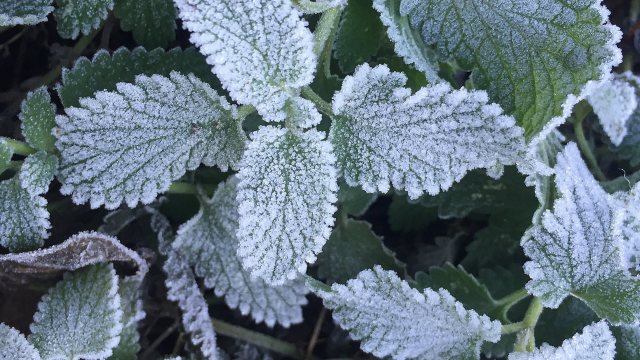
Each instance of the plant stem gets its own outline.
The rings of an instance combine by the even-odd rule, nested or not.
[[[318,319],[314,327],[312,335],[309,343],[307,349],[306,353],[305,360],[310,360],[313,356],[313,352],[318,340],[326,314],[327,310],[323,307],[318,317]]]
[[[600,168],[598,164],[597,160],[592,152],[584,134],[583,125],[584,117],[576,117],[573,122],[576,139],[579,147],[583,155],[589,164],[590,167],[596,177],[600,181],[607,181],[606,177]]]
[[[324,12],[318,22],[314,34],[314,53],[318,56],[320,56],[326,46],[330,45],[328,41],[337,27],[342,13],[342,7],[335,7]]]
[[[271,337],[267,335],[250,330],[237,326],[228,323],[217,319],[212,318],[212,322],[217,333],[226,336],[241,340],[272,351],[295,359],[304,360],[305,356],[303,352],[294,345],[290,343]]]
[[[14,154],[25,156],[30,155],[36,152],[37,150],[33,148],[24,142],[9,138],[4,137],[0,137],[0,141],[3,141],[7,145],[12,148]]]
[[[496,301],[496,305],[500,312],[500,320],[504,321],[508,321],[507,315],[510,309],[516,304],[528,297],[529,295],[525,288],[517,290],[510,294]]]
[[[543,310],[542,304],[539,298],[534,297],[531,302],[525,314],[524,318],[521,322],[521,328],[514,346],[515,351],[524,352],[531,352],[535,346],[535,332],[534,330],[537,324],[539,318]],[[510,330],[509,325],[515,325],[511,327],[513,329],[517,328],[516,324],[510,324],[503,326],[503,331]]]
[[[330,117],[334,117],[334,115],[330,104],[323,99],[309,87],[307,86],[301,89],[302,95],[309,100],[310,100],[317,106],[319,110],[325,114]]]
[[[238,108],[238,119],[244,120],[247,116],[256,111],[255,107],[251,105],[243,105]]]

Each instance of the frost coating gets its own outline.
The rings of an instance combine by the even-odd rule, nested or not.
[[[529,139],[548,125],[556,126],[569,116],[572,106],[587,95],[594,82],[604,79],[621,60],[621,51],[614,45],[620,40],[621,32],[608,22],[609,11],[601,4],[601,0],[520,0],[506,1],[484,0],[401,0],[400,13],[410,19],[412,28],[421,32],[424,42],[434,46],[442,60],[454,60],[462,68],[472,70],[472,80],[476,86],[487,90],[492,100],[500,104],[506,112],[513,115],[524,129]]]
[[[213,66],[213,70],[233,98],[239,103],[254,105],[266,121],[284,121],[286,114],[282,108],[295,90],[311,83],[316,65],[316,57],[313,52],[313,37],[299,11],[294,8],[290,0],[237,0],[230,3],[225,0],[175,0],[185,28],[192,33],[191,40],[207,58],[207,62]]]
[[[116,208],[124,201],[132,208],[139,202],[150,203],[161,192],[166,191],[172,182],[189,170],[197,168],[201,162],[208,166],[218,165],[224,172],[229,167],[235,167],[244,149],[246,137],[241,128],[236,109],[207,85],[192,75],[185,76],[173,71],[169,78],[158,75],[137,77],[135,84],[119,83],[116,92],[97,92],[94,97],[80,100],[81,107],[66,108],[68,116],[57,116],[58,134],[57,146],[62,157],[59,175],[62,194],[72,194],[73,201],[79,204],[89,201],[93,209],[102,205],[109,209]]]
[[[133,276],[119,280],[118,291],[121,299],[122,315],[122,330],[120,333],[120,340],[117,346],[113,350],[112,358],[125,360],[128,359],[137,359],[136,355],[140,349],[139,339],[138,324],[146,315],[143,309],[139,290],[142,279]]]
[[[234,177],[220,185],[211,199],[203,198],[200,211],[197,215],[181,226],[173,246],[176,252],[184,255],[195,269],[197,275],[203,277],[205,286],[214,289],[216,296],[224,296],[226,303],[232,308],[238,308],[243,315],[250,314],[257,323],[264,321],[270,328],[277,322],[285,327],[303,321],[301,305],[307,304],[306,296],[308,291],[302,279],[296,279],[279,286],[271,286],[259,278],[252,278],[248,272],[243,269],[241,261],[237,254],[238,240],[236,233],[238,229],[238,204],[236,200],[238,179]]]
[[[640,313],[640,284],[629,276],[624,267],[621,255],[622,238],[616,219],[618,210],[612,197],[603,190],[590,173],[582,159],[575,144],[571,142],[558,156],[555,168],[555,184],[560,197],[554,203],[553,211],[547,209],[542,216],[540,223],[534,225],[527,233],[522,244],[525,254],[532,259],[525,264],[525,271],[532,279],[526,286],[528,291],[539,298],[546,307],[557,308],[568,295],[573,295],[583,300],[601,317],[605,317],[613,323],[634,322]]]
[[[254,276],[259,276],[272,285],[280,285],[306,271],[307,263],[313,263],[330,235],[334,220],[332,216],[336,209],[333,203],[337,202],[337,176],[334,166],[335,160],[331,146],[320,132],[312,130],[302,133],[266,126],[254,132],[240,165],[238,193],[239,212],[240,216],[238,233],[239,243],[238,254],[241,258],[244,268]]]
[[[407,79],[402,73],[391,72],[384,64],[373,68],[365,64],[356,69],[355,75],[346,78],[333,100],[333,111],[337,116],[331,127],[329,138],[334,147],[338,162],[348,184],[352,186],[361,185],[366,192],[388,192],[390,185],[399,190],[405,189],[413,200],[424,193],[436,194],[458,181],[470,170],[482,167],[492,171],[504,165],[514,164],[524,153],[524,139],[522,129],[516,126],[513,118],[502,114],[500,107],[494,104],[488,104],[487,94],[481,91],[454,90],[448,85],[443,83],[423,88],[412,95],[410,89],[404,87]]]
[[[616,77],[604,82],[593,91],[587,98],[593,109],[597,115],[604,130],[611,140],[614,145],[619,146],[627,133],[627,122],[638,106],[634,87],[619,77]]]
[[[20,0],[4,0],[0,2],[0,26],[29,25],[34,25],[47,20],[47,15],[55,9],[51,6],[52,0],[32,0],[28,1]]]
[[[45,239],[49,237],[48,229],[50,229],[49,214],[46,208],[47,202],[44,197],[30,195],[28,191],[21,187],[18,179],[13,179],[0,182],[0,245],[8,249],[12,252],[16,252],[30,250],[41,247]]]
[[[24,161],[18,176],[21,186],[28,191],[27,192],[33,196],[46,193],[48,190],[50,184],[53,180],[58,168],[58,159],[56,155],[48,154],[43,151],[41,151],[27,157]]]
[[[55,124],[55,106],[51,103],[51,99],[46,86],[41,87],[28,93],[26,99],[22,102],[19,117],[21,121],[21,130],[28,144],[40,150],[52,152],[54,149],[55,137],[51,134]]]
[[[7,360],[41,360],[40,354],[37,351],[27,340],[24,335],[15,329],[0,322],[0,359]]]
[[[545,343],[540,347],[529,353],[513,353],[509,355],[508,360],[613,360],[615,355],[615,340],[606,322],[602,321],[585,327],[581,334],[576,334],[570,339],[565,340],[560,347],[556,348]]]
[[[54,13],[57,23],[57,29],[60,36],[64,38],[73,39],[77,38],[80,33],[87,35],[94,29],[98,28],[103,20],[107,18],[109,11],[113,9],[114,4],[114,0],[57,0],[57,8]]]
[[[492,321],[486,316],[481,316],[472,310],[467,310],[445,290],[441,289],[437,292],[427,288],[422,293],[412,288],[392,271],[385,271],[378,265],[371,270],[362,271],[356,279],[350,280],[345,285],[335,284],[328,290],[309,284],[314,292],[323,299],[326,307],[333,310],[334,320],[342,327],[348,331],[354,340],[360,340],[362,349],[379,357],[389,357],[400,360],[405,359],[444,360],[463,358],[468,359],[478,359],[481,345],[484,341],[496,342],[500,339],[501,325],[499,321]]]
[[[296,97],[289,100],[286,105],[287,116],[287,120],[301,129],[306,129],[317,125],[322,121],[322,116],[312,102],[306,99],[300,97]]]
[[[31,334],[28,339],[37,348],[44,359],[102,359],[112,355],[112,349],[119,343],[119,335],[122,329],[121,319],[122,315],[120,300],[118,293],[118,279],[111,264],[99,264],[78,271],[74,273],[65,273],[64,278],[43,297],[38,305],[38,309],[30,326]]]

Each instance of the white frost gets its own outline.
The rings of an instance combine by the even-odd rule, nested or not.
[[[41,360],[40,354],[38,352],[27,340],[24,335],[15,329],[0,322],[0,359],[5,360]]]
[[[619,146],[627,132],[627,122],[637,107],[637,101],[635,88],[620,76],[615,76],[610,79],[601,83],[587,98],[599,120],[604,130],[611,140],[614,145]]]
[[[29,250],[43,246],[44,240],[49,237],[48,229],[51,227],[49,220],[49,214],[46,207],[47,202],[44,197],[37,195],[33,196],[20,185],[20,181],[16,178],[0,182],[0,245],[7,248],[13,252]]]

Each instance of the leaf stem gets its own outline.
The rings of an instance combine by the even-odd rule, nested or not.
[[[517,290],[510,294],[500,299],[495,302],[496,307],[499,309],[500,313],[501,320],[508,321],[507,314],[512,307],[529,296],[529,295],[525,288]]]
[[[337,28],[342,12],[342,7],[336,7],[328,10],[323,13],[316,26],[314,33],[314,52],[319,58],[326,46],[333,46],[328,41]]]
[[[7,145],[13,149],[13,153],[19,155],[25,156],[30,155],[38,151],[24,142],[9,138],[5,137],[0,137],[0,141],[3,141]]]
[[[301,93],[306,99],[310,100],[317,106],[319,110],[325,114],[330,117],[335,117],[330,104],[323,99],[309,87],[307,86],[302,88]]]
[[[574,117],[573,123],[576,140],[581,151],[583,155],[589,164],[590,167],[596,177],[600,181],[607,181],[606,177],[602,171],[599,166],[596,158],[594,155],[584,134],[583,125],[585,117],[581,116]]]
[[[522,352],[532,352],[535,346],[535,328],[544,308],[539,298],[534,297],[531,302],[525,314],[525,316],[521,323],[523,327],[518,334],[516,342],[514,346],[515,351]],[[511,326],[516,324],[507,324]],[[503,325],[503,331],[505,330]]]

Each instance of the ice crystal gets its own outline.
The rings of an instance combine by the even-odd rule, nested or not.
[[[27,157],[24,161],[19,173],[19,180],[22,187],[27,190],[27,192],[33,196],[46,193],[48,191],[49,185],[53,180],[58,168],[58,159],[56,155],[50,154],[43,151],[40,151]]]
[[[47,15],[55,9],[51,6],[52,0],[33,0],[29,1],[19,0],[3,0],[0,4],[0,26],[31,25],[46,21]]]
[[[313,263],[330,235],[337,198],[337,176],[334,166],[335,160],[331,145],[325,140],[323,134],[315,130],[299,133],[266,125],[254,133],[240,165],[238,193],[239,211],[240,216],[238,233],[239,243],[238,253],[242,259],[243,266],[255,276],[259,276],[271,285],[280,285],[306,271],[307,263]]]
[[[57,116],[58,140],[56,144],[61,154],[59,179],[62,184],[61,193],[71,195],[75,203],[83,203],[89,200],[93,209],[103,204],[110,209],[117,208],[124,200],[132,208],[139,202],[146,203],[153,201],[159,192],[166,191],[174,180],[203,163],[209,166],[217,165],[224,170],[235,165],[243,151],[246,137],[237,118],[237,110],[207,85],[192,75],[185,76],[173,71],[169,78],[158,75],[150,77],[139,75],[134,84],[118,83],[116,92],[97,92],[94,98],[80,99],[81,107],[66,108],[67,116]]]
[[[299,11],[294,8],[290,0],[235,0],[232,5],[224,0],[175,0],[180,16],[186,29],[192,32],[191,41],[198,46],[230,95],[239,103],[254,105],[262,116],[268,121],[284,121],[286,113],[283,109],[287,101],[295,90],[311,83],[316,65],[316,57],[313,52],[313,37]]]
[[[109,11],[113,9],[114,4],[114,0],[57,0],[57,8],[54,13],[57,23],[57,30],[61,37],[70,39],[74,39],[78,37],[80,33],[87,35],[93,30],[98,28],[103,20],[107,18]]]
[[[599,85],[587,98],[593,109],[597,115],[604,130],[614,145],[620,145],[627,133],[627,122],[638,106],[637,101],[635,88],[621,77],[615,77]]]
[[[14,178],[0,182],[0,245],[8,249],[13,252],[29,250],[43,246],[43,239],[48,238],[49,234],[47,230],[50,229],[49,214],[46,208],[47,202],[45,198],[36,195],[34,196],[21,186],[18,179]]]
[[[444,360],[461,358],[470,359],[478,359],[481,345],[484,341],[496,342],[500,339],[501,325],[498,321],[492,321],[486,316],[481,316],[472,310],[467,310],[444,289],[437,291],[426,289],[422,293],[412,288],[392,271],[385,271],[379,265],[372,269],[361,272],[356,279],[350,280],[345,285],[335,284],[328,290],[311,282],[309,284],[318,296],[322,298],[326,307],[333,310],[333,318],[340,326],[349,331],[353,339],[360,340],[362,349],[379,357],[390,357],[394,359],[405,359]]]
[[[38,352],[31,343],[28,342],[24,335],[15,329],[8,326],[0,322],[0,359],[5,360],[41,360],[40,354]]]
[[[395,189],[405,189],[411,198],[416,198],[424,193],[435,194],[447,189],[469,171],[477,168],[500,169],[502,165],[514,164],[524,152],[524,140],[522,128],[516,127],[514,118],[502,114],[500,107],[489,103],[486,94],[481,91],[454,90],[448,85],[443,83],[423,88],[414,94],[404,86],[408,78],[401,73],[391,72],[384,64],[373,68],[365,64],[356,69],[355,75],[345,78],[341,89],[333,98],[333,111],[337,116],[332,126],[329,138],[334,146],[339,165],[348,184],[352,186],[360,185],[368,192],[387,192],[392,184]]]

